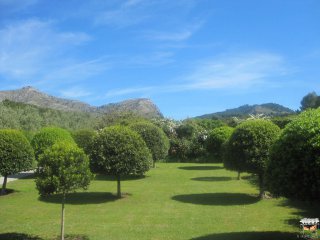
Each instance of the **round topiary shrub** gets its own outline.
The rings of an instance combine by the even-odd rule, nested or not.
[[[96,134],[97,133],[93,130],[87,129],[82,129],[72,133],[72,136],[77,145],[84,150],[86,154],[89,154],[90,152],[90,148],[92,144],[93,139]]]
[[[226,145],[226,152],[224,162],[224,166],[228,169],[240,172],[245,171],[252,173],[257,174],[259,178],[260,196],[263,197],[264,193],[264,176],[268,160],[269,160],[270,151],[271,147],[276,140],[280,133],[280,128],[269,120],[249,120],[242,123],[235,129]]]
[[[151,151],[153,160],[153,167],[155,167],[155,162],[159,160],[163,159],[168,155],[169,145],[169,140],[161,128],[158,127],[151,123],[145,122],[138,122],[140,123],[135,123],[130,125],[130,128],[138,133],[142,137],[150,151]]]
[[[206,148],[209,153],[214,157],[215,161],[222,162],[223,160],[223,156],[225,144],[229,139],[234,130],[234,128],[226,126],[222,126],[214,129],[210,131],[206,140]]]
[[[82,149],[79,148],[76,144],[69,141],[59,141],[49,147],[39,156],[38,167],[36,173],[36,185],[40,195],[44,196],[56,193],[61,193],[65,194],[80,188],[86,188],[89,184],[92,177],[89,166],[89,159]]]
[[[70,133],[66,130],[61,128],[55,127],[45,127],[47,128],[43,128],[37,133],[36,133],[32,139],[31,144],[35,152],[36,159],[38,160],[39,156],[49,147],[50,147],[57,142],[62,141],[67,141],[75,143]]]
[[[90,155],[91,157],[91,167],[94,172],[102,173],[112,175],[117,177],[118,187],[118,197],[121,197],[120,181],[122,176],[133,174],[134,175],[142,175],[149,170],[152,163],[152,156],[146,144],[140,135],[136,132],[127,127],[121,126],[111,126],[99,131],[96,137],[94,137]]]
[[[1,194],[6,194],[6,187],[7,179],[8,175],[14,174],[22,171],[31,169],[33,165],[34,159],[34,153],[32,148],[29,142],[25,136],[19,130],[2,129],[0,132],[0,173],[4,178]]]
[[[290,198],[306,200],[320,200],[320,109],[308,110],[302,113],[290,123],[286,126],[272,150],[271,155],[266,174],[269,190],[276,195],[281,195]]]

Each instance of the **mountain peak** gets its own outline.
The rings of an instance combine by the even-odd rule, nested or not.
[[[117,103],[107,104],[100,107],[95,107],[83,102],[65,99],[52,96],[46,94],[31,86],[26,86],[18,90],[0,91],[0,102],[6,99],[15,102],[20,102],[37,106],[59,110],[68,111],[87,112],[100,114],[111,113],[115,111],[129,111],[134,112],[142,116],[151,118],[156,117],[163,117],[163,116],[158,108],[151,100],[146,98],[130,99]]]
[[[21,90],[26,91],[34,91],[39,92],[39,90],[31,86],[25,86],[24,88],[23,86]]]

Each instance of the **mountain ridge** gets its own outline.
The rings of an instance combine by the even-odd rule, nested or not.
[[[246,104],[236,108],[228,109],[224,111],[206,114],[199,116],[195,117],[198,118],[220,118],[239,117],[246,117],[250,115],[250,114],[254,115],[261,114],[272,117],[277,116],[281,116],[290,115],[296,113],[293,110],[276,103],[265,103],[263,104],[258,104],[250,105]]]
[[[111,113],[115,111],[130,111],[138,114],[142,116],[150,118],[157,117],[163,117],[163,116],[159,109],[150,99],[142,98],[132,99],[126,100],[116,103],[111,103],[96,107],[83,102],[77,100],[73,100],[52,96],[40,91],[34,87],[28,86],[16,90],[12,90],[0,91],[0,102],[7,100],[29,104],[36,105],[34,106],[49,108],[57,110],[68,111],[82,112],[102,114],[107,113]]]

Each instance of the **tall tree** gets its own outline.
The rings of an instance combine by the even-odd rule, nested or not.
[[[38,167],[36,173],[36,185],[40,195],[44,196],[56,193],[61,193],[62,197],[61,201],[62,203],[61,226],[61,240],[64,240],[65,204],[66,197],[69,192],[73,192],[80,188],[87,189],[91,179],[93,177],[89,167],[89,160],[82,149],[78,148],[75,143],[65,142],[56,142],[52,147],[47,148],[42,155],[40,155],[38,162]]]
[[[320,106],[320,96],[317,95],[316,92],[310,92],[312,93],[308,93],[306,96],[305,95],[301,101],[301,107],[300,107],[302,111],[311,108],[316,108]]]
[[[14,174],[24,170],[28,170],[31,169],[34,161],[34,155],[33,150],[29,142],[24,135],[20,132],[16,130],[2,129],[0,132],[0,174],[5,177],[2,186],[1,195],[6,194],[6,189],[7,179],[8,175]]]
[[[263,198],[264,196],[264,188],[265,184],[264,177],[267,165],[269,159],[270,151],[271,147],[276,140],[280,132],[280,128],[276,125],[270,121],[266,120],[249,120],[242,123],[236,128],[229,141],[227,152],[231,152],[229,161],[234,162],[238,162],[240,169],[257,175],[259,179],[260,197]]]
[[[91,151],[91,168],[96,172],[116,176],[117,180],[117,196],[121,198],[121,177],[126,176],[131,174],[136,175],[142,175],[151,168],[152,160],[152,156],[145,142],[139,134],[127,127],[123,126],[111,126],[99,131],[98,135],[93,140]]]

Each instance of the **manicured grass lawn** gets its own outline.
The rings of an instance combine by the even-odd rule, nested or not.
[[[305,206],[300,202],[290,202],[283,198],[261,200],[257,199],[258,190],[251,182],[248,174],[243,174],[244,179],[235,181],[236,173],[224,170],[221,164],[191,164],[159,163],[156,168],[148,172],[145,178],[139,179],[129,179],[122,182],[122,191],[127,193],[125,197],[118,200],[113,195],[116,191],[116,182],[102,176],[97,176],[90,186],[88,191],[71,194],[67,197],[65,234],[80,234],[88,236],[91,240],[146,239],[193,239],[202,240],[207,239],[220,240],[224,239],[239,240],[280,239],[295,239],[296,234],[299,230],[298,220],[302,217],[318,217],[319,205]],[[34,179],[24,179],[9,183],[7,187],[15,189],[14,193],[0,197],[0,238],[6,233],[24,233],[39,236],[47,240],[60,234],[60,198],[56,196],[40,199],[35,188]]]

